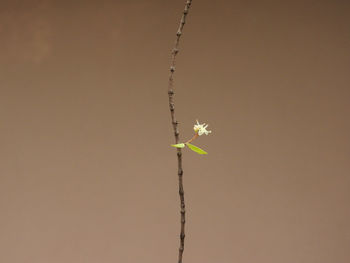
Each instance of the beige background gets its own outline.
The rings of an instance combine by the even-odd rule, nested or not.
[[[185,1],[24,1],[2,0],[0,11],[0,263],[55,263],[176,262],[179,239],[179,207],[175,150],[168,145],[174,142],[166,93],[170,53]],[[180,122],[180,135],[184,140],[190,138],[195,119],[209,123],[213,135],[200,137],[195,144],[210,152],[208,156],[200,156],[188,150],[184,152],[184,176],[187,217],[184,263],[350,263],[350,172],[350,89],[350,5],[348,1],[193,1],[181,44],[175,79],[177,117]]]

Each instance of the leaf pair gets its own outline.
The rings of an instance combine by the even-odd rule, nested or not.
[[[176,144],[170,145],[177,148],[184,148],[186,144],[192,151],[193,151],[199,154],[209,154],[200,148],[189,143],[179,143],[181,144]]]

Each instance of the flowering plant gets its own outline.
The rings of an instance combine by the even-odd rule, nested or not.
[[[207,131],[208,124],[206,125],[205,123],[201,124],[196,119],[197,124],[195,124],[193,128],[195,133],[193,137],[191,139],[184,143],[170,145],[177,148],[183,148],[186,146],[192,150],[193,151],[199,154],[209,154],[200,148],[191,144],[190,143],[197,138],[203,134],[208,135],[212,132],[208,130]]]

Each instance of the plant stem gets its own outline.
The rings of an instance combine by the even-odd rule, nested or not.
[[[175,45],[172,51],[170,74],[168,84],[168,89],[169,105],[171,116],[172,123],[175,137],[175,143],[178,144],[179,140],[178,122],[175,116],[174,93],[173,85],[174,81],[175,63],[176,56],[179,51],[178,47],[183,28],[185,24],[186,17],[188,13],[192,0],[187,0],[185,6],[182,17],[181,18],[179,27],[176,34],[176,38]],[[178,263],[182,263],[183,252],[184,250],[185,228],[185,204],[183,182],[182,155],[181,148],[177,148],[178,172],[179,186],[180,208],[181,217],[180,244],[178,258]]]
[[[191,139],[186,142],[185,143],[185,144],[190,143],[195,140],[195,139],[199,137],[199,135],[197,132]]]

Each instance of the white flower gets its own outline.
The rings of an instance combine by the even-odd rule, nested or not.
[[[194,130],[197,134],[197,131],[199,136],[200,136],[204,134],[209,135],[207,134],[211,133],[211,131],[207,131],[206,128],[209,126],[204,124],[206,123],[200,124],[199,124],[198,120],[196,120],[197,124],[194,125]]]

